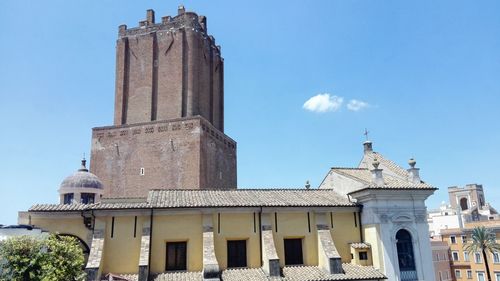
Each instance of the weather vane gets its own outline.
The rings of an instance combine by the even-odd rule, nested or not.
[[[369,132],[365,127],[365,131],[364,134],[366,138],[366,141],[368,141],[368,138]]]

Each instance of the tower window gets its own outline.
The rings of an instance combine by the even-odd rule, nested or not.
[[[182,270],[186,270],[187,258],[187,242],[167,242],[166,247],[166,271]]]
[[[227,241],[227,256],[228,268],[241,267],[247,267],[246,240],[234,240],[232,241]]]
[[[140,174],[142,177],[145,173],[145,170],[142,166],[140,169]]]

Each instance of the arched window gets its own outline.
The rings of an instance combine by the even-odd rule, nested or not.
[[[412,239],[411,234],[406,230],[402,229],[397,232],[396,236],[397,242],[396,242],[398,258],[398,262],[400,271],[401,281],[407,281],[418,280],[417,276],[414,256]]]
[[[461,210],[468,210],[468,203],[467,198],[461,198],[460,200],[460,204]]]

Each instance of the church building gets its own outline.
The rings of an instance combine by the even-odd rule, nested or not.
[[[19,213],[19,222],[47,231],[75,237],[79,240],[86,256],[87,280],[290,280],[356,280],[435,281],[426,216],[425,201],[436,189],[421,179],[415,160],[411,159],[406,170],[373,150],[371,141],[364,142],[360,165],[350,168],[331,168],[319,188],[277,189],[237,189],[236,142],[224,133],[224,61],[214,37],[207,33],[207,18],[187,11],[181,5],[176,16],[165,16],[157,23],[154,11],[148,9],[146,19],[133,29],[123,25],[119,27],[116,45],[116,83],[113,125],[92,129],[90,166],[83,160],[80,168],[60,183],[58,204],[36,204],[27,211]]]

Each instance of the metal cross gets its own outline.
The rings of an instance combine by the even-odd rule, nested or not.
[[[367,142],[368,141],[368,137],[369,131],[367,131],[366,127],[365,130],[364,134],[366,138]]]

